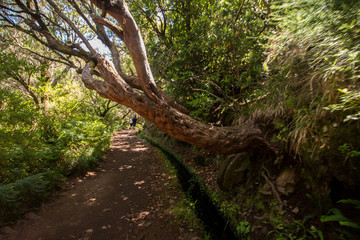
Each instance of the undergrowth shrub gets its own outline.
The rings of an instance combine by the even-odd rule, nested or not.
[[[61,184],[64,179],[62,175],[53,171],[48,170],[48,171],[29,176],[25,178],[16,180],[15,182],[6,184],[0,185],[0,225],[1,225],[15,219],[21,215],[24,211],[30,209],[39,205],[43,200],[47,198],[49,194]]]
[[[81,173],[88,170],[96,164],[103,153],[110,145],[110,141],[113,131],[100,121],[95,120],[91,122],[79,121],[73,121],[67,122],[61,125],[58,131],[59,135],[57,143],[61,146],[59,166],[65,174],[76,173]]]
[[[360,2],[355,0],[321,0],[317,1],[305,0],[294,1],[290,0],[280,1],[271,1],[272,7],[271,21],[275,24],[275,28],[268,32],[269,39],[267,51],[267,59],[264,63],[263,96],[248,104],[252,119],[269,120],[266,126],[273,130],[271,141],[282,149],[284,153],[284,159],[276,160],[271,164],[278,165],[291,165],[302,173],[298,175],[302,180],[307,191],[312,193],[316,202],[323,202],[322,209],[339,208],[337,200],[345,197],[359,199],[358,189],[360,185],[359,175],[360,167],[359,160],[360,144],[359,98],[360,80],[360,17]],[[348,215],[358,220],[356,214],[352,211]]]
[[[59,116],[59,112],[55,111],[45,114],[41,110],[37,108],[20,93],[11,93],[6,91],[0,90],[0,94],[2,98],[2,109],[0,112],[0,133],[2,137],[0,139],[0,157],[2,160],[0,164],[0,183],[9,183],[33,174],[41,173],[46,169],[58,169],[64,174],[69,174],[73,172],[80,171],[81,168],[88,169],[95,164],[105,150],[109,147],[111,138],[114,128],[102,122],[100,117],[83,113],[77,115]]]
[[[342,94],[340,98],[340,103],[330,105],[324,108],[325,110],[329,110],[333,112],[336,111],[341,111],[346,113],[346,116],[343,121],[345,122],[352,121],[356,121],[360,120],[360,91],[348,91],[348,89],[339,89],[339,90]]]
[[[92,112],[90,105],[78,100],[79,94],[69,92],[69,86],[65,87],[61,86],[61,90],[55,89],[46,90],[48,95],[52,96],[49,109],[44,109],[36,105],[20,92],[0,89],[0,199],[0,225],[15,219],[25,212],[41,203],[61,181],[62,177],[72,174],[82,174],[88,171],[97,164],[104,152],[108,149],[115,126]],[[37,91],[45,91],[43,88]],[[117,117],[110,117],[111,120]],[[63,91],[60,95],[59,91]]]
[[[272,140],[280,142],[284,145],[287,151],[301,158],[306,158],[313,163],[319,160],[323,152],[328,149],[336,149],[340,146],[331,146],[330,133],[335,130],[348,128],[357,117],[358,100],[356,98],[360,83],[359,79],[360,75],[360,37],[360,20],[357,16],[360,12],[360,2],[352,0],[323,0],[317,1],[305,0],[295,1],[288,0],[284,1],[274,1],[272,5],[272,21],[277,25],[269,34],[267,59],[264,63],[266,78],[264,82],[264,88],[267,93],[264,97],[251,105],[251,113],[267,115],[267,119],[273,119],[273,123],[279,134]],[[348,93],[340,97],[339,89],[348,89]],[[347,110],[348,122],[344,124],[343,119]],[[351,109],[346,109],[351,104]],[[345,111],[335,111],[341,109]]]

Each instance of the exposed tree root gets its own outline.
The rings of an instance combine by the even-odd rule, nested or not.
[[[279,204],[279,212],[282,212],[284,207],[284,203],[281,199],[280,195],[277,190],[274,183],[271,181],[270,180],[268,176],[266,175],[264,171],[262,171],[261,174],[264,178],[265,180],[270,186],[274,195],[276,198]],[[264,166],[264,169],[268,172],[266,168]]]

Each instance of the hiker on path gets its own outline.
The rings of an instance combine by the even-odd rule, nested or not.
[[[135,127],[136,127],[136,125],[137,119],[135,115],[132,119],[132,126]]]
[[[130,118],[129,124],[130,122],[130,129],[133,125],[133,118]]]

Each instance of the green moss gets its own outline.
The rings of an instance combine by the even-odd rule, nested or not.
[[[266,208],[264,203],[262,199],[261,198],[257,198],[256,200],[255,198],[255,202],[251,204],[254,204],[255,209],[262,212],[266,212]]]

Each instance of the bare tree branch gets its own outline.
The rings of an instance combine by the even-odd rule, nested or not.
[[[203,92],[213,97],[222,101],[224,101],[224,99],[208,91],[204,89],[190,88],[194,91],[201,92]]]
[[[111,1],[91,0],[100,10],[105,6],[108,13],[117,20],[117,22],[122,26],[124,36],[123,40],[127,47],[134,63],[135,68],[138,75],[141,81],[142,88],[149,98],[150,98],[154,101],[159,102],[162,98],[159,92],[155,82],[147,59],[145,46],[139,30],[124,1],[120,0]]]
[[[89,60],[94,59],[94,56],[80,48],[78,51],[64,44],[54,37],[44,22],[42,18],[42,14],[40,14],[24,5],[21,0],[15,0],[18,7],[22,9],[25,13],[29,14],[32,18],[31,20],[25,21],[26,19],[23,21],[33,30],[31,31],[27,30],[20,27],[18,23],[11,23],[14,27],[21,31],[30,35],[43,44],[48,47],[70,55],[78,57],[88,61]],[[32,31],[35,31],[45,37],[47,42],[45,42],[35,35]],[[34,21],[38,22],[36,25]]]
[[[92,47],[88,41],[83,35],[80,31],[68,17],[64,14],[61,11],[57,6],[52,0],[46,0],[53,8],[58,15],[66,22],[69,24],[69,25],[74,31],[82,40],[86,46],[95,57],[97,54],[97,53]]]
[[[17,43],[17,46],[22,49],[40,58],[42,58],[53,62],[57,62],[68,66],[73,68],[77,68],[77,66],[75,66],[73,62],[65,58],[65,61],[62,61],[58,59],[46,56],[43,55],[45,54],[40,54],[28,48],[21,45],[17,38],[15,38]]]
[[[234,33],[235,31],[235,25],[237,20],[244,5],[247,0],[243,0],[241,5],[240,6],[234,19],[233,26],[232,26]]]
[[[67,12],[63,11],[51,0],[46,0],[49,5],[37,5],[37,1],[33,0],[34,4],[24,4],[22,0],[15,0],[14,9],[23,11],[16,21],[4,20],[11,26],[32,36],[60,56],[75,56],[77,60],[84,59],[87,63],[82,71],[82,79],[86,87],[97,92],[101,96],[128,107],[154,124],[161,130],[178,139],[194,145],[224,154],[230,154],[244,151],[262,153],[269,155],[274,153],[272,146],[266,141],[260,128],[251,122],[235,127],[217,127],[205,124],[192,118],[183,107],[179,105],[158,87],[154,80],[146,54],[145,46],[139,29],[124,1],[120,0],[91,0],[91,4],[87,4],[84,0],[80,1],[90,14],[102,13],[100,17],[94,17],[97,28],[90,28],[109,47],[115,63],[115,67],[109,61],[97,54],[85,37],[70,18],[66,16]],[[134,64],[138,76],[127,76],[121,72],[121,66],[115,61],[120,59],[115,54],[116,46],[108,37],[103,27],[107,27],[117,35],[126,45]],[[105,15],[110,15],[115,19],[122,29],[105,19]],[[86,51],[76,42],[80,37],[90,51]],[[83,15],[80,24],[89,25],[90,20],[84,20],[89,16]],[[44,16],[44,12],[54,13],[50,20]],[[67,25],[53,23],[62,19],[65,21]],[[73,7],[79,12],[73,0],[68,0]],[[94,10],[92,3],[100,10]],[[100,76],[103,80],[97,79],[94,75]],[[184,1],[179,4],[190,4]],[[187,25],[191,18],[187,17]],[[24,24],[31,28],[30,32]],[[70,43],[65,41],[70,39]]]
[[[92,17],[93,21],[99,24],[103,25],[107,27],[112,31],[114,32],[117,37],[119,37],[123,42],[124,40],[124,35],[121,29],[117,26],[111,22],[107,19],[99,16],[93,15]]]
[[[97,28],[97,33],[100,39],[109,49],[111,53],[114,65],[119,74],[122,73],[122,69],[121,65],[119,52],[115,44],[115,43],[112,42],[107,35],[103,24],[95,20],[97,18],[103,19],[102,17],[94,16],[93,15],[93,20],[96,24]],[[113,27],[117,28],[116,26]]]
[[[84,14],[74,0],[68,0],[70,3],[82,17],[91,29],[96,33],[103,44],[107,46],[110,50],[115,67],[118,72],[121,73],[121,67],[120,58],[118,50],[115,45],[108,37],[102,25],[97,22],[93,20],[96,24],[97,28],[96,30],[90,22],[90,21]],[[86,6],[86,4],[82,1],[83,6],[86,8],[90,15],[92,15],[96,17],[99,17],[92,14],[92,10]],[[105,20],[107,21],[111,24],[116,28],[118,28],[116,26],[106,19]],[[121,36],[121,31],[119,28],[120,34]],[[114,33],[117,34],[117,32]]]
[[[73,0],[68,0],[69,3],[75,8],[77,12],[84,20],[91,29],[95,32],[96,32],[96,30],[80,8],[78,4]]]

